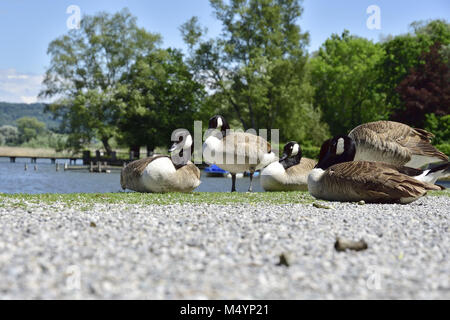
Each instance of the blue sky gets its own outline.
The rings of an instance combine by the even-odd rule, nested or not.
[[[208,0],[70,0],[0,0],[0,38],[2,42],[0,53],[0,101],[21,102],[35,102],[42,78],[49,61],[46,51],[49,42],[68,31],[66,24],[69,15],[65,12],[70,5],[79,5],[82,14],[93,14],[100,11],[115,12],[127,6],[133,15],[137,16],[139,26],[162,35],[165,46],[184,48],[178,27],[195,14],[202,24],[208,28],[210,37],[220,34],[221,27],[214,17]],[[309,51],[315,51],[333,33],[340,33],[347,28],[351,33],[378,41],[382,35],[407,33],[409,24],[413,21],[440,18],[450,20],[450,0],[411,1],[401,0],[342,0],[338,1],[312,0],[303,0],[305,12],[299,22],[303,30],[309,31],[311,36]],[[381,30],[369,30],[365,24],[369,16],[365,10],[371,5],[377,5],[381,11]]]

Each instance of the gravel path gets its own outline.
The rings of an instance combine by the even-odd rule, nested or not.
[[[0,207],[0,299],[54,299],[257,299],[370,299],[375,298],[398,299],[450,299],[450,284],[449,197],[427,197],[409,205],[365,205],[333,203],[331,209],[317,208],[312,205],[191,205],[151,206],[116,204],[98,204],[87,209],[83,205],[43,204],[27,203],[25,207],[15,205],[15,200],[9,200]],[[364,239],[368,245],[368,250],[339,252],[333,248],[337,236],[351,240]],[[279,265],[281,255],[284,263]]]

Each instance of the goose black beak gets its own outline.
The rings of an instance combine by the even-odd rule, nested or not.
[[[174,152],[178,147],[178,145],[179,144],[175,143],[169,148],[168,152],[170,153]]]

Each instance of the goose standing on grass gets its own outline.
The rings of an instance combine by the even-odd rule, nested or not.
[[[311,195],[319,199],[334,201],[354,202],[361,201],[376,203],[410,203],[425,195],[430,190],[440,190],[444,188],[427,182],[437,179],[444,171],[449,169],[449,162],[435,169],[425,171],[417,169],[396,165],[379,162],[359,161],[353,161],[356,153],[356,147],[354,142],[349,136],[339,136],[325,142],[321,149],[319,163],[310,173],[308,179],[308,189]]]
[[[241,132],[230,132],[230,128],[224,117],[218,115],[210,119],[209,124],[210,134],[203,144],[203,157],[206,163],[216,165],[222,169],[230,172],[232,177],[232,187],[231,192],[236,192],[236,173],[250,172],[250,185],[248,191],[252,192],[253,175],[255,171],[263,168],[273,162],[279,159],[271,150],[271,145],[264,139],[253,134]]]
[[[129,164],[122,170],[121,177],[121,185],[124,190],[128,189],[139,192],[165,193],[168,192],[190,192],[197,188],[200,184],[200,171],[190,160],[193,144],[192,136],[187,131],[183,131],[180,135],[178,141],[168,150],[172,154],[172,158],[167,156],[155,156],[135,161]]]
[[[307,191],[307,182],[309,174],[316,164],[314,160],[302,157],[302,150],[300,146],[297,142],[293,141],[286,144],[284,148],[284,152],[279,162],[272,163],[262,170],[260,179],[261,185],[266,191]]]
[[[361,125],[352,130],[348,136],[353,139],[356,145],[356,151],[355,160],[378,161],[387,163],[415,168],[419,168],[430,163],[441,162],[448,162],[448,157],[443,153],[436,149],[430,142],[434,135],[422,129],[415,129],[401,123],[389,121],[379,121]]]

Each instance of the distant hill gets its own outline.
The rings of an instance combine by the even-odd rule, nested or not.
[[[44,104],[38,103],[32,104],[18,103],[14,103],[0,102],[0,126],[7,125],[11,125],[16,126],[16,120],[22,117],[28,116],[29,117],[34,117],[41,121],[46,123],[48,129],[54,129],[59,128],[60,121],[54,120],[51,113],[44,113]]]

